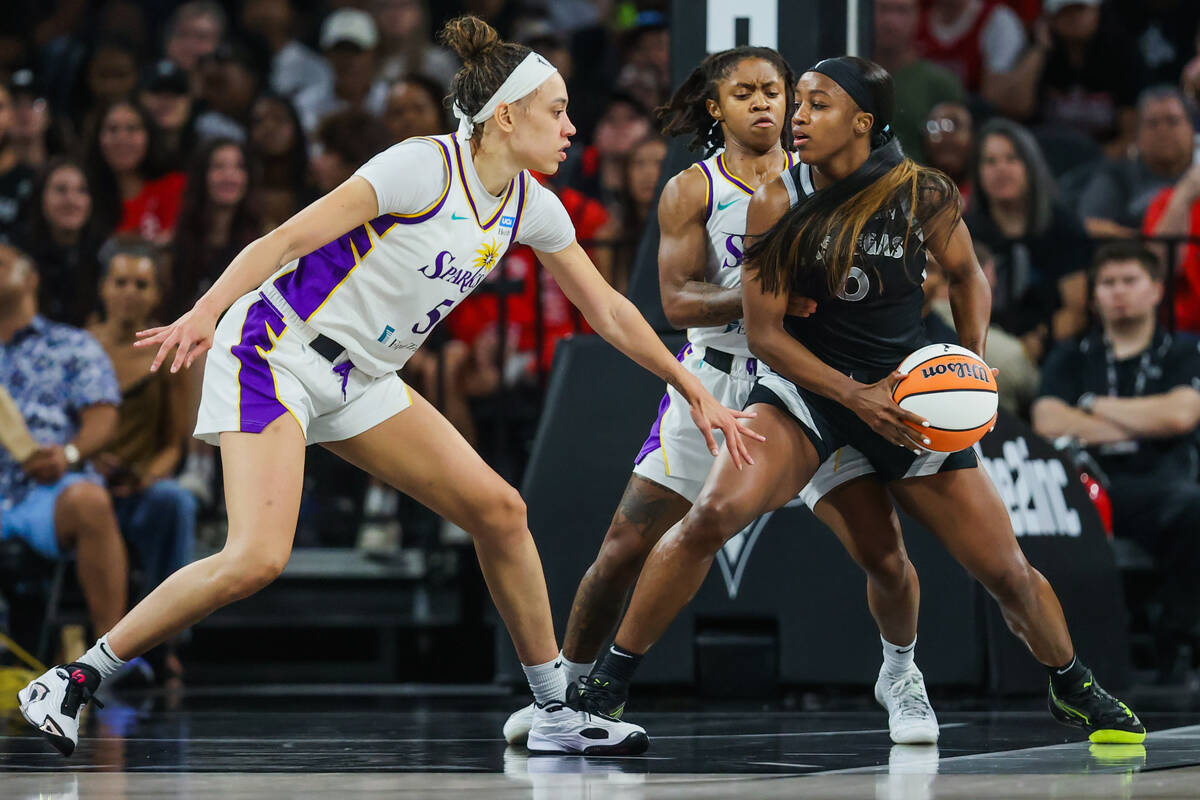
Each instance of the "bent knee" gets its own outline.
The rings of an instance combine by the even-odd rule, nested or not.
[[[897,548],[878,553],[864,553],[861,557],[861,565],[872,580],[889,585],[895,585],[903,582],[907,579],[910,562],[902,549]]]
[[[1021,558],[1001,568],[978,577],[992,596],[1002,603],[1006,601],[1015,601],[1028,595],[1033,589],[1035,584],[1041,576],[1025,559]]]
[[[55,505],[56,516],[70,527],[87,527],[89,522],[107,521],[115,518],[111,499],[106,489],[90,481],[84,480],[67,487],[60,494]]]
[[[596,571],[603,576],[619,576],[639,570],[647,555],[654,544],[654,540],[648,537],[645,531],[630,525],[614,525],[607,533],[593,566]]]
[[[730,538],[740,530],[744,514],[736,504],[723,497],[702,496],[683,519],[681,533],[685,541],[715,552]]]
[[[507,485],[502,489],[498,490],[480,504],[474,523],[469,531],[473,537],[503,535],[519,532],[523,533],[527,528],[527,507],[522,497],[516,489]]]
[[[228,603],[246,597],[264,588],[279,577],[287,563],[290,553],[257,553],[253,555],[225,550],[219,556],[222,560],[221,568],[216,575]]]

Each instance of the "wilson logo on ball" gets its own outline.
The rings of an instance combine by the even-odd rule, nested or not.
[[[985,362],[969,350],[956,345],[936,344],[919,349],[904,360],[898,369],[906,375],[893,390],[893,400],[904,409],[923,417],[931,427],[911,426],[931,441],[927,449],[940,452],[955,452],[972,446],[994,425],[998,403],[997,388],[994,375]]]

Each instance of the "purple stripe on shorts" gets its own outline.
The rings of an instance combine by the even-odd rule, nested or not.
[[[635,466],[641,463],[648,455],[661,447],[660,429],[662,421],[670,403],[669,393],[665,393],[660,402],[657,417],[650,430],[649,435],[635,459]],[[691,349],[690,342],[675,356],[681,363]]]
[[[238,373],[239,395],[239,431],[258,433],[288,410],[277,398],[273,374],[267,362],[259,350],[268,351],[275,345],[268,333],[268,326],[276,338],[282,335],[287,326],[269,303],[259,300],[250,306],[242,330],[240,341],[230,350],[240,364]]]

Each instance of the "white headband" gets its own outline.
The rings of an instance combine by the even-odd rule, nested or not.
[[[461,140],[469,139],[472,135],[476,124],[481,124],[491,117],[499,103],[514,103],[534,91],[549,77],[558,70],[539,54],[531,51],[527,56],[508,76],[499,88],[476,114],[472,117],[459,107],[457,102],[453,104],[453,115],[459,120],[458,135]]]

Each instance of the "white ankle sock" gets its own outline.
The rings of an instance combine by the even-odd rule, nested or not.
[[[560,660],[565,674],[566,682],[568,686],[577,682],[579,678],[584,676],[589,675],[596,662],[594,661],[584,663],[571,661],[564,656],[560,650]]]
[[[916,637],[909,645],[895,645],[889,642],[881,636],[885,672],[894,676],[899,676],[914,664]]]
[[[536,703],[542,705],[551,702],[563,702],[565,698],[567,682],[566,677],[558,658],[543,664],[530,666],[522,665],[527,678]]]
[[[102,680],[106,679],[126,663],[115,655],[107,641],[107,635],[100,638],[94,646],[78,659],[78,663],[86,664],[96,670]]]

